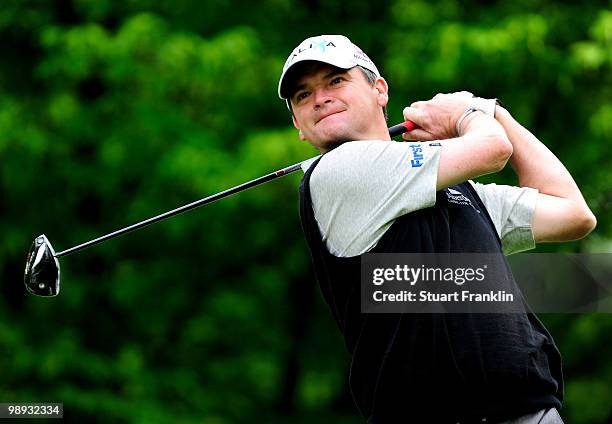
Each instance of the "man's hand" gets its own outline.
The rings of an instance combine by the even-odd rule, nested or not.
[[[479,110],[465,115],[461,123],[461,138],[457,133],[457,122],[468,108],[472,107],[475,99],[471,93],[464,91],[450,94],[439,94],[429,101],[417,102],[404,109],[404,118],[413,122],[419,127],[403,135],[406,140],[425,141],[438,140],[441,147],[437,180],[437,186],[438,190],[487,174],[500,171],[505,165],[512,153],[512,146],[507,137],[502,126],[492,117]]]
[[[428,101],[421,101],[413,103],[403,111],[404,119],[412,121],[419,127],[403,135],[404,139],[409,140],[423,141],[448,139],[458,137],[456,126],[457,122],[463,113],[471,104],[473,98],[473,94],[466,91],[462,91],[449,94],[438,94]],[[471,117],[468,116],[461,125],[464,126]]]

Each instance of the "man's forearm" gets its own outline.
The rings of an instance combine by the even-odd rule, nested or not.
[[[470,114],[464,121],[462,134],[460,137],[437,141],[442,145],[439,162],[437,182],[437,190],[488,174],[502,170],[505,166],[512,153],[512,146],[507,137],[502,126],[491,117],[484,115],[481,111]]]
[[[530,132],[517,122],[506,109],[499,107],[495,116],[504,129],[513,148],[513,152],[510,158],[511,164],[518,176],[520,186],[538,189],[539,194],[532,225],[536,242],[549,241],[564,241],[580,239],[593,230],[596,225],[596,219],[586,203],[578,187],[569,172],[553,153]]]
[[[536,188],[542,193],[558,197],[584,202],[582,195],[570,173],[557,157],[528,130],[515,120],[506,109],[498,106],[496,112],[496,119],[503,127],[513,147],[513,153],[510,158],[510,162],[518,177],[520,186]]]

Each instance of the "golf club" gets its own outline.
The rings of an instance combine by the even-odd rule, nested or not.
[[[35,295],[47,297],[56,296],[60,289],[60,271],[59,258],[102,242],[166,219],[186,211],[202,206],[291,173],[299,170],[303,162],[300,162],[247,182],[164,213],[129,226],[57,253],[53,249],[52,245],[44,234],[35,238],[27,255],[24,277],[24,282],[28,291]],[[407,121],[389,128],[390,137],[398,136],[415,128],[415,123]]]

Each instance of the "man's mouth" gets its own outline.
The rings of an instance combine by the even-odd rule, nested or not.
[[[344,112],[344,110],[340,110],[338,111],[332,112],[325,115],[318,119],[315,124],[317,124],[326,118],[333,115]]]

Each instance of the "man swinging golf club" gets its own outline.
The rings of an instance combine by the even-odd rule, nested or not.
[[[533,248],[535,243],[574,240],[584,237],[596,226],[596,220],[566,168],[536,137],[514,120],[510,113],[494,100],[478,98],[467,92],[437,95],[430,100],[417,102],[404,109],[404,118],[418,126],[403,137],[420,143],[398,143],[390,140],[386,124],[388,85],[367,55],[343,35],[324,35],[306,39],[288,56],[279,81],[279,96],[286,101],[300,137],[319,150],[323,156],[303,164],[304,175],[300,188],[300,216],[321,290],[343,335],[352,358],[349,381],[354,401],[369,423],[563,423],[558,413],[564,396],[560,354],[549,332],[533,313],[500,314],[367,314],[360,311],[360,256],[366,252],[483,253],[512,253]],[[502,170],[509,159],[518,176],[520,187],[472,183],[473,178]]]

